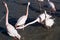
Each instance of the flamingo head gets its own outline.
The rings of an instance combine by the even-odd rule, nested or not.
[[[23,29],[24,27],[24,25],[15,25],[15,28],[18,29]]]
[[[7,2],[6,4],[3,0],[3,4],[7,7]]]
[[[56,11],[56,9],[54,8],[49,9],[51,10],[51,12],[55,13]]]
[[[28,5],[30,5],[30,2],[28,2]]]
[[[20,25],[15,24],[15,28],[20,27]]]

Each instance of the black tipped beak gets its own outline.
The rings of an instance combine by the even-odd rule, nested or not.
[[[56,9],[51,9],[51,12],[55,13],[56,11]]]
[[[19,26],[15,25],[15,29],[16,28],[20,26],[18,25]]]

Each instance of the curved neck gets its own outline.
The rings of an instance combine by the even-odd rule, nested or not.
[[[29,5],[27,5],[26,16],[28,16]]]
[[[39,20],[37,19],[25,25],[26,28],[27,26],[35,23]]]
[[[5,6],[6,8],[6,24],[8,24],[8,12],[9,14],[8,8],[9,7]],[[7,4],[6,3],[6,5],[7,5]]]

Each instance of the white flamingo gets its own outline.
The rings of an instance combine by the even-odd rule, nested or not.
[[[51,8],[51,11],[54,12],[56,11],[56,7],[55,7],[54,3],[49,0],[48,0],[48,4],[47,2],[49,8]]]
[[[46,9],[43,14],[39,15],[40,19],[41,17],[41,22],[42,22],[46,19],[44,18],[48,18],[47,19],[53,16],[47,14]],[[47,17],[45,17],[45,16],[46,16]]]
[[[27,19],[28,15],[28,11],[30,3],[29,1],[27,7],[26,15],[24,15],[18,19],[18,20],[15,26],[17,30],[18,26],[19,27],[25,26],[24,25]]]
[[[6,14],[6,24],[7,32],[10,36],[14,38],[14,40],[18,39],[19,40],[20,40],[21,36],[19,35],[17,31],[14,27],[14,26],[11,25],[8,21],[8,16],[9,12],[8,8],[7,3],[3,2],[5,6],[7,11]]]
[[[40,15],[39,16],[39,17],[35,20],[27,24],[22,27],[18,27],[17,29],[22,29],[28,26],[29,25],[30,25],[37,22],[40,23],[44,24],[43,23],[43,22],[45,19],[45,13],[46,15],[47,20],[49,18],[53,16],[49,15],[48,15],[46,11],[42,14]]]
[[[44,23],[47,28],[48,29],[52,27],[54,23],[55,18],[53,19],[51,19],[52,15],[51,17],[47,17],[47,13],[45,11],[45,18]]]
[[[45,21],[45,25],[47,28],[48,29],[52,27],[54,23],[54,20],[56,19],[46,19]]]

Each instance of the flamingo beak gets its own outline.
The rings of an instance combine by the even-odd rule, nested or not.
[[[23,29],[25,27],[22,25],[17,25],[19,26],[15,25],[15,28],[18,29]]]
[[[56,9],[51,9],[51,12],[55,13],[56,11]]]
[[[19,25],[17,26],[16,24],[15,28],[18,29],[19,29],[20,26]]]
[[[15,29],[16,28],[20,26],[18,25],[19,26],[15,25]]]

